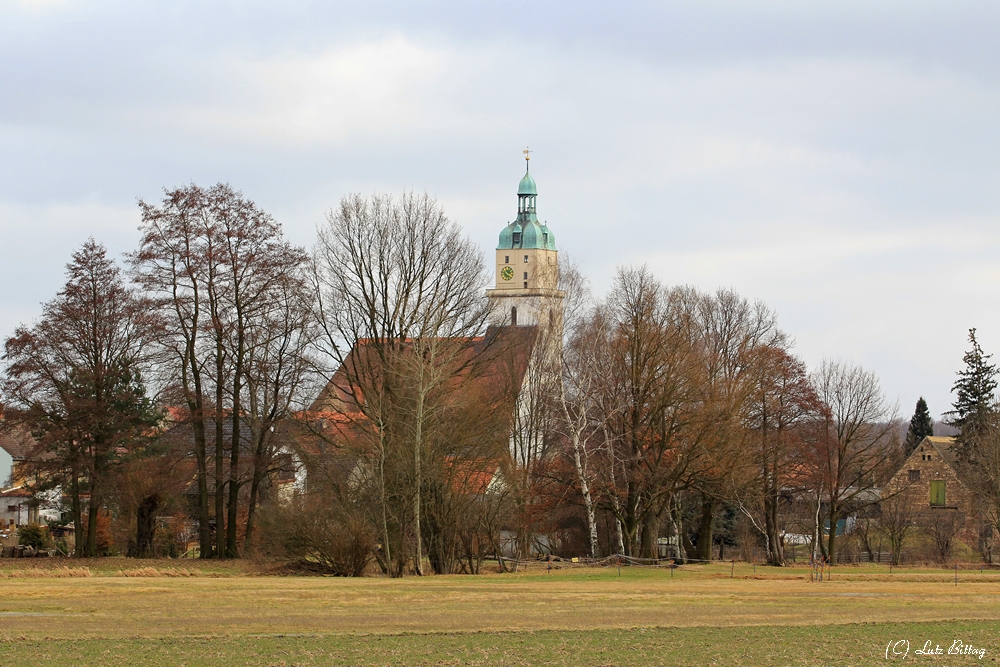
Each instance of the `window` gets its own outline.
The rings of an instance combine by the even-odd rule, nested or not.
[[[529,257],[528,255],[524,255],[524,263],[528,263],[529,259]]]
[[[930,504],[933,506],[944,506],[946,503],[945,481],[941,480],[935,480],[930,482]]]
[[[919,469],[915,470],[909,470],[909,481],[918,481],[920,478],[920,470]]]
[[[547,233],[543,233],[543,243],[546,244],[547,244],[548,240],[548,235]]]
[[[13,513],[17,512],[17,506],[15,505],[8,505],[7,508],[7,512],[9,513]]]
[[[504,261],[505,264],[509,264],[510,262],[509,256],[505,256]]]
[[[523,286],[526,290],[528,286],[528,285],[527,281],[526,280],[523,284]]]
[[[511,325],[516,327],[517,323],[517,311],[516,306],[512,306],[511,309]]]
[[[514,232],[513,235],[513,244],[518,246],[521,242],[521,233],[519,232]]]
[[[528,272],[524,272],[523,276],[524,280],[527,280],[528,276]]]

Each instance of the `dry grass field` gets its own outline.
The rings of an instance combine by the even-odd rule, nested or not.
[[[519,574],[409,578],[400,580],[262,576],[237,564],[182,561],[141,562],[109,559],[98,561],[0,561],[0,665],[388,665],[392,664],[517,665],[857,665],[885,663],[888,642],[910,641],[910,654],[893,659],[932,665],[983,664],[1000,659],[1000,572],[961,571],[956,586],[953,570],[835,567],[831,581],[809,582],[808,570],[736,566],[733,579],[729,565],[683,567],[671,575],[666,569],[561,569],[549,573],[537,565]],[[927,640],[947,651],[957,640],[986,651],[981,661],[977,655],[914,656]]]

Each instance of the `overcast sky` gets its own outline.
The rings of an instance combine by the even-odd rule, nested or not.
[[[436,196],[487,253],[516,209],[516,186],[523,172],[522,148],[531,145],[540,216],[555,230],[561,251],[582,265],[598,292],[605,291],[618,264],[645,263],[667,283],[730,288],[771,305],[810,367],[829,357],[859,363],[877,374],[906,417],[922,393],[935,416],[948,409],[969,327],[978,327],[984,349],[1000,352],[1000,39],[1000,4],[993,2],[635,2],[273,3],[0,1],[0,335],[32,319],[60,287],[68,256],[91,234],[117,254],[135,247],[138,197],[155,201],[163,188],[228,181],[278,218],[293,241],[309,246],[324,213],[346,193],[425,191]]]

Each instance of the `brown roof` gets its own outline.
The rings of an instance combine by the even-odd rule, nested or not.
[[[454,340],[464,346],[460,354],[466,372],[471,373],[478,389],[484,389],[489,393],[496,393],[488,385],[520,389],[538,334],[536,326],[505,326],[501,327],[489,327],[484,336]],[[368,341],[359,341],[310,407],[309,412],[315,415],[326,413],[337,413],[343,415],[357,415],[364,400],[362,387],[376,385],[380,379],[381,370],[378,363],[373,363],[374,349]]]
[[[4,425],[0,426],[0,447],[4,450],[16,461],[24,460],[30,457],[34,451],[39,447],[38,443],[25,426],[19,425]]]
[[[375,359],[376,349],[367,341],[359,341],[307,411],[297,416],[301,427],[310,434],[298,440],[299,452],[309,460],[338,463],[349,475],[357,456],[351,453],[352,446],[368,441],[378,430],[365,413],[363,389],[379,385],[383,370]],[[512,397],[521,389],[538,336],[538,328],[533,326],[490,327],[481,337],[447,339],[460,345],[458,371],[452,379],[455,383],[465,382],[456,394],[463,409],[485,410],[478,423],[488,429],[492,418],[505,418],[513,409]],[[468,493],[481,494],[490,488],[499,468],[499,462],[479,460],[457,466],[451,465],[448,476],[452,484]],[[492,413],[488,407],[498,408]]]

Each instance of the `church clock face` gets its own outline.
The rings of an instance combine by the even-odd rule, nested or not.
[[[501,270],[500,275],[503,280],[508,281],[512,280],[514,273],[513,269],[509,266],[506,266]]]

